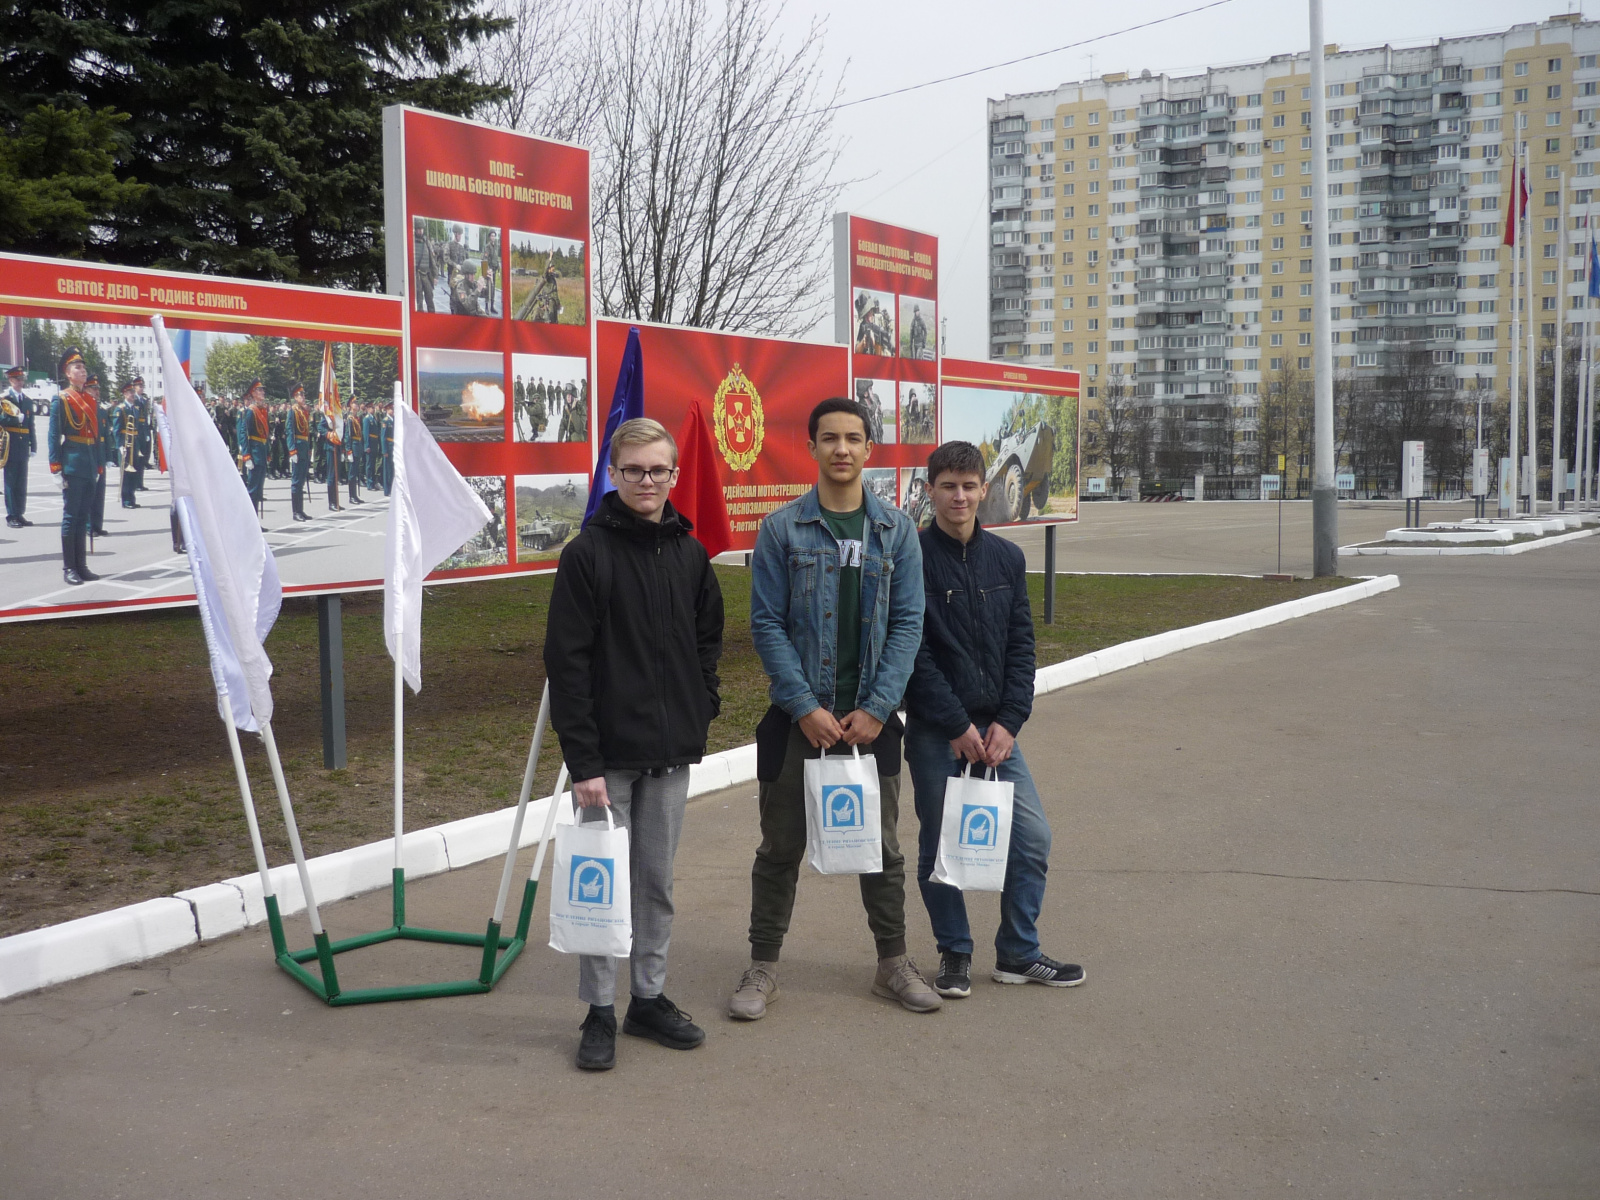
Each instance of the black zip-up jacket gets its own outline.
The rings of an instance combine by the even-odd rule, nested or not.
[[[971,539],[964,545],[934,524],[920,533],[926,598],[923,638],[904,700],[910,718],[927,722],[949,740],[960,736],[970,724],[981,726],[996,720],[1015,737],[1031,713],[1035,674],[1035,645],[1023,550],[977,526]]]
[[[551,693],[551,719],[574,782],[600,776],[608,769],[643,770],[696,763],[704,756],[708,726],[720,710],[718,663],[721,654],[724,613],[720,588],[704,547],[690,535],[691,524],[668,505],[659,524],[636,516],[614,492],[606,495],[590,524],[563,550],[551,598],[543,656]]]

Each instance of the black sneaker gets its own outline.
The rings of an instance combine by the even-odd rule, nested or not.
[[[681,1050],[689,1050],[702,1044],[705,1038],[704,1030],[693,1024],[689,1014],[685,1013],[663,994],[649,999],[632,996],[622,1027],[623,1032],[631,1036],[648,1038],[666,1047]]]
[[[941,997],[962,998],[969,996],[971,991],[971,955],[952,951],[942,951],[939,972],[933,986]]]
[[[615,1061],[615,1047],[617,1027],[615,1017],[599,1011],[592,1007],[581,1027],[582,1034],[576,1060],[579,1069],[596,1071],[613,1069]]]
[[[1082,967],[1076,964],[1063,963],[1043,955],[1030,963],[1011,963],[998,960],[991,977],[998,983],[1013,984],[1038,983],[1053,987],[1074,987],[1084,982],[1085,974]]]

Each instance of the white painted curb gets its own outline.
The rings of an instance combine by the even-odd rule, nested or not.
[[[1180,651],[1334,607],[1354,603],[1400,586],[1397,575],[1369,578],[1344,587],[1249,612],[1124,643],[1040,669],[1036,674],[1035,695],[1043,694]]]
[[[0,1000],[233,933],[266,922],[260,877],[253,873],[0,940]],[[1236,616],[1130,641],[1037,670],[1036,695],[1051,692],[1183,650],[1327,609],[1356,602],[1399,586],[1399,577],[1388,575]],[[405,837],[406,878],[422,878],[506,854],[515,806],[408,833]],[[390,885],[393,840],[387,839],[308,860],[308,871],[320,906]],[[689,795],[694,798],[756,779],[756,746],[751,744],[710,755],[691,769]],[[270,871],[284,917],[304,910],[305,904],[296,867],[290,862]],[[552,798],[530,801],[518,846],[525,848],[538,841]],[[557,823],[572,823],[571,805],[561,805]]]
[[[1482,555],[1504,556],[1515,555],[1583,538],[1595,536],[1600,530],[1586,529],[1580,531],[1545,537],[1538,540],[1506,546],[1415,546],[1350,545],[1339,547],[1339,556],[1449,556]]]

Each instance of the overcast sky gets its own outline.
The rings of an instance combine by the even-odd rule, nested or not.
[[[841,207],[878,219],[935,233],[940,238],[942,314],[948,317],[948,354],[986,359],[986,209],[985,100],[1117,71],[1181,74],[1305,49],[1309,42],[1306,5],[1295,0],[1232,0],[1221,7],[1000,70],[845,109],[837,115],[836,131],[847,140],[840,172],[848,180]],[[813,16],[826,20],[826,63],[843,81],[843,100],[855,99],[1089,38],[1194,7],[1206,0],[1125,0],[1112,6],[1063,3],[1058,0],[1004,4],[930,0],[792,0],[781,21],[784,29],[803,29]],[[1326,5],[1326,39],[1346,47],[1420,44],[1440,37],[1490,32],[1578,8],[1558,0],[1455,0],[1450,4],[1386,0],[1334,0]],[[831,314],[809,336],[831,340]]]

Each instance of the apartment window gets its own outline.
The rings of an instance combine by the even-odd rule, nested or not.
[[[1557,84],[1547,86],[1547,100],[1559,100],[1561,97],[1561,85]]]
[[[1278,309],[1272,309],[1269,314],[1271,323],[1281,323],[1283,319],[1284,310]]]
[[[1546,152],[1555,154],[1560,152],[1560,138],[1550,138],[1545,141]]]
[[[1478,101],[1479,107],[1499,107],[1502,102],[1502,94],[1498,92],[1489,92],[1479,97]],[[1484,132],[1490,132],[1486,120]],[[1498,129],[1498,119],[1496,119],[1496,129]]]
[[[1514,76],[1520,77],[1528,75],[1529,71],[1529,64],[1526,62],[1519,62],[1514,64],[1513,71]]]
[[[1377,364],[1377,355],[1375,351],[1366,351],[1362,352],[1358,352],[1355,356],[1357,367],[1375,367]]]
[[[1272,216],[1272,226],[1283,226],[1286,222],[1286,213],[1281,212],[1275,212]]]
[[[1558,283],[1558,276],[1559,272],[1556,270],[1546,270],[1542,272],[1541,279],[1542,285],[1554,285]]]
[[[1280,138],[1271,140],[1268,144],[1269,150],[1274,153],[1283,153],[1285,150],[1285,140]]]
[[[1268,344],[1272,347],[1283,347],[1283,333],[1275,333],[1270,335]]]
[[[1280,250],[1284,249],[1284,237],[1275,237],[1271,239],[1270,248],[1273,250]]]
[[[1274,299],[1282,299],[1284,294],[1284,289],[1283,285],[1273,285],[1270,289],[1269,298]]]
[[[1088,147],[1092,149],[1100,146],[1100,136],[1096,134],[1088,136]],[[1091,170],[1096,168],[1091,164]]]
[[[1513,104],[1527,104],[1529,96],[1529,88],[1515,88],[1513,94]]]
[[[1272,165],[1271,173],[1272,177],[1277,178],[1285,176],[1286,164],[1279,162]],[[1276,191],[1281,197],[1281,188]]]
[[[1300,149],[1304,151],[1312,149],[1312,139],[1308,136],[1300,138]]]
[[[1562,58],[1552,58],[1547,61],[1547,73],[1557,73],[1561,71],[1562,67]]]
[[[1550,111],[1545,114],[1545,123],[1547,127],[1556,127],[1561,125],[1561,113],[1556,111]]]
[[[1275,105],[1285,103],[1285,89],[1276,89],[1272,91],[1272,97],[1271,102]]]
[[[1491,80],[1497,80],[1503,78],[1503,68],[1499,65],[1485,67],[1483,77],[1486,81]]]
[[[1280,114],[1273,115],[1272,122],[1272,128],[1286,128],[1286,114]]]
[[[1311,358],[1308,356],[1300,356],[1297,360],[1298,369],[1303,371],[1311,369]]]
[[[1308,332],[1303,332],[1298,335],[1298,344],[1301,346],[1307,346],[1311,345],[1311,334]],[[1309,317],[1302,316],[1302,320],[1307,320]]]

